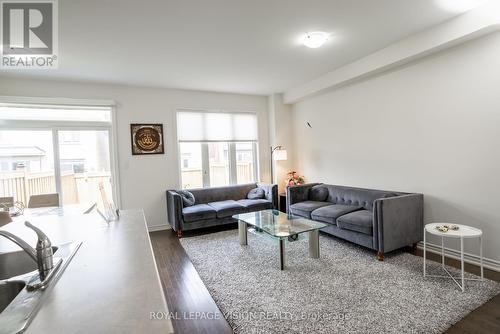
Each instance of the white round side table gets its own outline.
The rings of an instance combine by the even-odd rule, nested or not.
[[[446,232],[439,231],[436,227],[442,225],[451,225],[447,223],[432,223],[424,225],[423,248],[423,277],[432,277],[451,278],[458,286],[462,292],[465,291],[465,280],[484,280],[483,265],[483,258],[482,231],[477,228],[465,225],[457,224],[453,224],[460,228],[457,230],[449,230]],[[426,272],[426,233],[429,233],[441,237],[441,246],[442,268],[447,275],[448,276],[436,275],[428,275]],[[480,279],[472,278],[464,278],[464,239],[468,239],[470,238],[479,238],[480,250],[480,263],[481,277]],[[444,238],[460,238],[461,277],[454,277],[445,267],[444,244]],[[461,284],[457,281],[461,279]]]

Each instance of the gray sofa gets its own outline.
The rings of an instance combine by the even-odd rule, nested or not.
[[[423,234],[423,195],[420,194],[357,188],[316,183],[287,187],[287,212],[299,216],[325,223],[329,226],[320,231],[336,236],[377,251],[377,258],[382,261],[385,253],[410,245],[416,247],[416,243],[422,240]]]
[[[278,203],[277,184],[252,183],[251,184],[195,189],[188,189],[195,196],[195,203],[191,206],[184,206],[183,201],[179,193],[175,190],[167,190],[166,194],[167,202],[167,212],[168,220],[173,229],[177,232],[178,237],[182,237],[182,231],[191,230],[207,227],[232,223],[235,222],[231,216],[241,213],[270,209],[277,209]],[[247,196],[250,190],[255,188],[260,188],[264,190],[265,198],[259,199],[248,199]]]

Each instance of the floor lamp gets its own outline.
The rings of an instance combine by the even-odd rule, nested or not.
[[[271,145],[271,158],[270,162],[271,166],[271,185],[274,181],[274,165],[273,160],[278,161],[288,160],[287,159],[287,152],[284,148],[283,146],[277,146],[273,148]]]

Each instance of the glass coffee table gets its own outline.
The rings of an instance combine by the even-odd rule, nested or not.
[[[238,220],[239,230],[239,239],[241,245],[248,245],[247,235],[248,225],[253,226],[256,231],[262,232],[278,240],[279,242],[279,249],[280,269],[284,271],[285,265],[285,240],[296,241],[300,234],[308,232],[309,248],[309,254],[311,258],[319,258],[319,230],[329,225],[304,218],[283,213],[277,210],[263,210],[249,213],[234,215],[233,218]]]

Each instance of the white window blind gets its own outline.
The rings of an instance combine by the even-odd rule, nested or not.
[[[0,120],[33,121],[76,121],[99,122],[111,122],[111,106],[81,106],[75,105],[71,106],[67,105],[24,104],[8,103],[0,102]]]
[[[240,141],[258,141],[257,128],[257,116],[253,113],[236,113],[214,112],[182,111],[178,111],[177,116],[177,126],[178,140],[181,142],[206,142],[223,141],[227,142]]]

